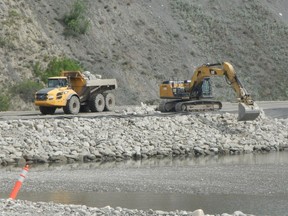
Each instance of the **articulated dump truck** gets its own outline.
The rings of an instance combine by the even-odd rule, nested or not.
[[[77,114],[80,112],[95,112],[110,111],[114,110],[115,104],[115,95],[110,91],[117,88],[117,83],[116,79],[102,79],[100,75],[94,75],[87,71],[83,72],[77,71],[63,71],[59,77],[52,77],[48,78],[48,84],[47,88],[42,89],[36,92],[34,104],[39,107],[41,113],[45,115],[48,114],[54,114],[57,108],[62,108],[65,114]]]

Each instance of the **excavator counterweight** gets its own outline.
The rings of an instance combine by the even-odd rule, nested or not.
[[[243,86],[236,74],[232,65],[227,62],[222,62],[224,63],[205,64],[197,68],[193,74],[191,80],[179,81],[164,81],[160,86],[160,98],[167,100],[161,102],[158,109],[162,112],[182,112],[205,111],[221,110],[222,104],[220,101],[212,100],[212,88],[210,78],[214,76],[224,76],[236,93],[239,102],[238,109],[238,121],[244,121],[255,120],[259,116],[260,112],[258,105],[253,101],[250,95]]]

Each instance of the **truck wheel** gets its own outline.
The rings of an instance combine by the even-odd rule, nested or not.
[[[104,95],[105,99],[105,105],[104,110],[107,111],[113,111],[115,107],[115,98],[114,94],[110,93],[108,93]]]
[[[54,114],[56,109],[55,107],[46,107],[40,106],[39,108],[41,113],[44,115],[50,114]]]
[[[66,106],[64,107],[63,108],[64,113],[67,114],[78,114],[80,109],[80,102],[77,96],[72,96],[67,102]]]
[[[97,94],[96,96],[92,97],[90,102],[89,105],[91,111],[94,112],[102,112],[104,110],[105,104],[104,96],[101,94]]]

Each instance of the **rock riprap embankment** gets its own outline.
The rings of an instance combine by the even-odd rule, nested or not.
[[[99,216],[103,215],[118,216],[122,215],[129,216],[137,215],[138,216],[194,216],[215,216],[206,214],[204,214],[203,210],[199,209],[192,212],[186,211],[182,211],[167,212],[159,210],[142,210],[122,208],[120,207],[112,208],[108,206],[101,208],[92,207],[88,207],[84,205],[65,205],[52,203],[23,201],[19,200],[9,200],[0,199],[0,215],[18,216],[23,215],[29,216],[40,215],[44,216],[59,215],[69,215],[74,216],[84,215],[90,216],[95,215]],[[247,215],[240,211],[237,211],[232,214],[222,213],[224,214],[217,214],[216,216],[253,216],[247,213]]]
[[[93,161],[110,160],[118,160],[185,155],[235,154],[257,151],[269,151],[280,150],[288,146],[288,119],[275,119],[266,117],[263,112],[255,121],[238,122],[236,114],[224,113],[217,113],[158,115],[153,109],[145,107],[144,112],[143,109],[126,111],[120,116],[104,116],[92,118],[83,118],[76,116],[69,116],[69,118],[55,119],[13,120],[1,121],[0,128],[0,163],[4,165],[29,162],[39,163],[54,162]],[[137,114],[148,114],[155,114],[142,116]]]

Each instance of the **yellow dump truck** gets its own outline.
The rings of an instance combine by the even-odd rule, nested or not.
[[[93,112],[112,111],[115,106],[115,98],[114,94],[110,90],[117,89],[117,83],[116,79],[102,79],[100,75],[94,75],[87,71],[83,72],[77,71],[63,71],[59,77],[52,77],[48,78],[48,84],[47,88],[41,89],[35,93],[35,97],[34,104],[39,107],[41,113],[45,115],[48,114],[54,114],[57,108],[62,108],[65,114],[76,114],[80,112]]]

